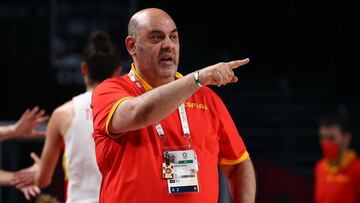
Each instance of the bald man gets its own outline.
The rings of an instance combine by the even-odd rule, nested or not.
[[[207,67],[184,76],[177,72],[180,46],[177,27],[171,17],[160,9],[151,8],[140,11],[133,15],[128,26],[128,35],[125,40],[126,47],[133,60],[130,72],[126,75],[104,81],[94,91],[92,101],[97,162],[103,177],[100,194],[100,202],[218,202],[218,163],[229,182],[233,202],[253,203],[255,198],[255,177],[251,160],[243,142],[225,106],[221,100],[207,85],[215,85],[219,86],[237,82],[237,77],[233,74],[235,69],[248,63],[249,59],[220,63]]]

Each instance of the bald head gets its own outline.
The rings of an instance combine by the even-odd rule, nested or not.
[[[172,18],[164,11],[160,9],[156,8],[148,8],[139,11],[132,16],[129,22],[128,27],[128,35],[131,36],[137,36],[137,35],[140,31],[140,30],[146,26],[150,25],[152,21],[157,20],[170,20],[173,22]]]
[[[141,75],[155,87],[173,80],[178,66],[180,46],[177,28],[173,20],[167,13],[160,9],[154,8],[148,8],[135,13],[130,19],[128,27],[128,35],[125,40],[126,47],[133,60],[135,66]]]

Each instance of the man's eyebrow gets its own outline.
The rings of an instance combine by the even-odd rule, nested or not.
[[[160,30],[155,29],[151,30],[150,29],[150,34],[160,34],[164,33]]]
[[[150,30],[150,34],[158,34],[165,33],[163,31],[156,29],[152,29],[154,30]],[[177,28],[176,28],[172,30],[171,33],[173,33],[178,32]]]

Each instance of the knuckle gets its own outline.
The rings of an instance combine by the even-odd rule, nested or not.
[[[226,63],[225,62],[221,62],[217,64],[219,68],[220,67],[223,67]]]

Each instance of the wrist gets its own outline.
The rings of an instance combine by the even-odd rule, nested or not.
[[[9,125],[8,128],[8,135],[12,137],[16,136],[17,135],[16,130],[16,124],[11,124],[13,125]]]
[[[194,73],[194,79],[195,83],[199,88],[202,87],[202,84],[200,80],[200,71],[198,70],[197,69]]]

